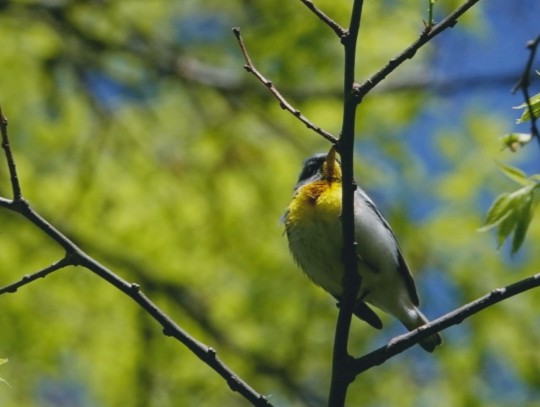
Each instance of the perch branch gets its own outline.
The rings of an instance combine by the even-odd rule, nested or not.
[[[485,309],[511,297],[540,286],[540,273],[534,275],[502,288],[495,289],[474,301],[467,304],[415,330],[401,336],[395,338],[387,345],[359,358],[355,359],[351,366],[351,376],[354,380],[355,376],[364,372],[375,366],[380,365],[390,358],[417,344],[420,340],[449,327],[460,323],[469,317]]]

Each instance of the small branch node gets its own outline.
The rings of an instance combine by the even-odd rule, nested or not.
[[[340,37],[340,41],[343,46],[347,46],[348,40],[349,42],[350,34],[349,36],[349,31],[344,31]]]
[[[258,400],[259,401],[261,402],[261,405],[268,405],[268,399],[267,397],[263,395],[259,395]]]
[[[361,100],[362,96],[362,90],[361,85],[355,82],[352,87],[351,91],[351,95],[354,99]]]
[[[232,391],[237,392],[240,386],[238,379],[234,376],[230,377],[227,383]]]
[[[492,295],[497,295],[495,296],[504,295],[506,291],[506,289],[505,288],[497,288],[491,291]]]
[[[165,336],[169,337],[173,337],[174,335],[174,331],[168,327],[164,327],[162,331]]]

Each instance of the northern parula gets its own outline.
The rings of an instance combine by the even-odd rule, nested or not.
[[[295,188],[294,196],[282,218],[285,225],[290,250],[296,262],[311,280],[331,294],[339,301],[343,291],[342,284],[344,269],[342,258],[343,243],[341,218],[342,196],[342,172],[333,147],[328,154],[318,154],[306,159]],[[355,238],[357,243],[358,269],[362,279],[354,311],[356,316],[378,329],[382,329],[382,321],[366,302],[395,317],[403,323],[408,330],[413,330],[429,322],[418,308],[419,302],[413,278],[403,256],[395,236],[388,223],[380,213],[373,202],[362,189],[357,188],[354,197]],[[421,340],[420,344],[425,350],[431,352],[442,342],[438,333]]]

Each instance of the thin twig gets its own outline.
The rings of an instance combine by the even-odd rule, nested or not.
[[[299,0],[305,5],[321,20],[332,29],[339,38],[341,38],[348,32],[337,23],[318,8],[314,5],[313,1],[309,0]]]
[[[356,88],[356,97],[357,103],[360,103],[365,96],[377,85],[406,60],[413,58],[417,51],[424,45],[430,41],[436,36],[445,30],[454,26],[457,22],[459,18],[480,0],[467,0],[460,6],[439,23],[434,26],[426,26],[418,39],[397,56],[389,61],[384,67]]]
[[[355,359],[351,366],[351,378],[366,371],[373,367],[381,364],[390,358],[413,346],[422,339],[451,326],[459,324],[464,320],[473,315],[485,309],[511,297],[540,286],[540,273],[534,275],[502,288],[496,289],[474,301],[459,308],[417,329],[406,334],[393,339],[389,344],[359,358]]]
[[[55,271],[59,270],[72,264],[70,259],[68,257],[64,257],[64,258],[37,272],[23,276],[23,278],[13,283],[0,288],[0,295],[7,293],[15,293],[19,288],[28,284],[40,278],[44,278]]]
[[[18,177],[17,173],[16,166],[12,152],[10,147],[7,128],[8,124],[7,118],[4,115],[0,105],[0,129],[2,140],[2,147],[4,150],[4,152],[9,171],[12,188],[13,198],[14,202],[22,199],[22,195],[21,188]]]
[[[430,30],[432,29],[435,24],[433,16],[434,14],[434,8],[435,0],[428,0],[428,19],[426,24],[425,22],[425,26]]]
[[[245,46],[239,28],[237,27],[232,29],[234,34],[235,35],[246,62],[245,68],[247,72],[252,73],[274,96],[279,102],[281,108],[289,112],[297,118],[309,128],[322,136],[333,144],[337,143],[337,139],[330,133],[317,126],[310,121],[297,109],[292,106],[281,94],[276,88],[271,81],[266,78],[257,70],[253,64]]]
[[[529,90],[530,84],[530,78],[532,67],[536,54],[537,49],[540,43],[540,35],[533,40],[527,42],[527,48],[529,51],[529,56],[523,72],[518,82],[514,87],[512,91],[514,94],[519,89],[521,89],[529,114],[531,123],[531,135],[536,138],[540,145],[540,133],[537,126],[537,122],[538,118],[535,114],[531,103]]]

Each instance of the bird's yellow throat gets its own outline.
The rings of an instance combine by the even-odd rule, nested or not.
[[[342,186],[341,181],[342,175],[341,168],[335,157],[335,151],[332,147],[322,167],[322,178],[304,185],[299,188],[288,209],[288,215],[286,221],[291,225],[299,225],[315,221],[337,220],[341,214],[342,200]]]
[[[302,186],[299,190],[289,206],[286,222],[292,225],[297,225],[306,223],[310,223],[314,221],[335,220],[339,219],[341,212],[342,193],[341,186],[341,182],[316,181]]]

